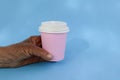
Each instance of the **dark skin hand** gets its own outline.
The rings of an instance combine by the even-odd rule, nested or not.
[[[39,36],[33,36],[19,43],[11,45],[4,47],[0,47],[0,67],[10,67],[8,68],[18,67],[34,63],[39,62],[48,61],[52,59],[52,55],[40,47],[42,46],[41,40],[41,37]]]

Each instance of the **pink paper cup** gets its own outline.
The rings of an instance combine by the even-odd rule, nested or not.
[[[66,42],[67,33],[69,30],[69,28],[68,28],[66,23],[65,22],[57,21],[48,21],[46,22],[42,22],[41,26],[40,26],[39,30],[41,33],[42,44],[42,48],[44,49],[53,55],[53,59],[50,61],[60,61],[64,59],[65,50]]]
[[[65,49],[66,43],[66,39],[67,33],[55,33],[57,34],[53,33],[46,33],[42,32],[41,34],[42,42],[42,47],[46,50],[53,55],[53,59],[50,61],[59,61],[64,59]]]

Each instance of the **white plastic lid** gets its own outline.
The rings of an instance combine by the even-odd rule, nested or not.
[[[40,27],[39,28],[40,33],[41,32],[52,33],[64,33],[69,32],[69,26],[68,28],[67,23],[60,21],[45,21],[47,22],[42,22]]]

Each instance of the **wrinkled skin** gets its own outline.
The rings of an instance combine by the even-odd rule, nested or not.
[[[3,47],[0,47],[0,67],[10,67],[8,68],[18,67],[26,65],[33,63],[39,62],[48,61],[52,59],[52,55],[40,47],[42,46],[41,40],[41,37],[39,36],[33,36],[23,41],[22,42],[7,46]]]

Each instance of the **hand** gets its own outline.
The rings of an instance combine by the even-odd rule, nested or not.
[[[52,59],[52,55],[44,50],[44,49],[41,48],[42,44],[41,41],[41,37],[39,36],[33,36],[19,43],[4,47],[0,47],[0,67],[17,67],[22,66],[33,63],[38,62],[48,61]]]

